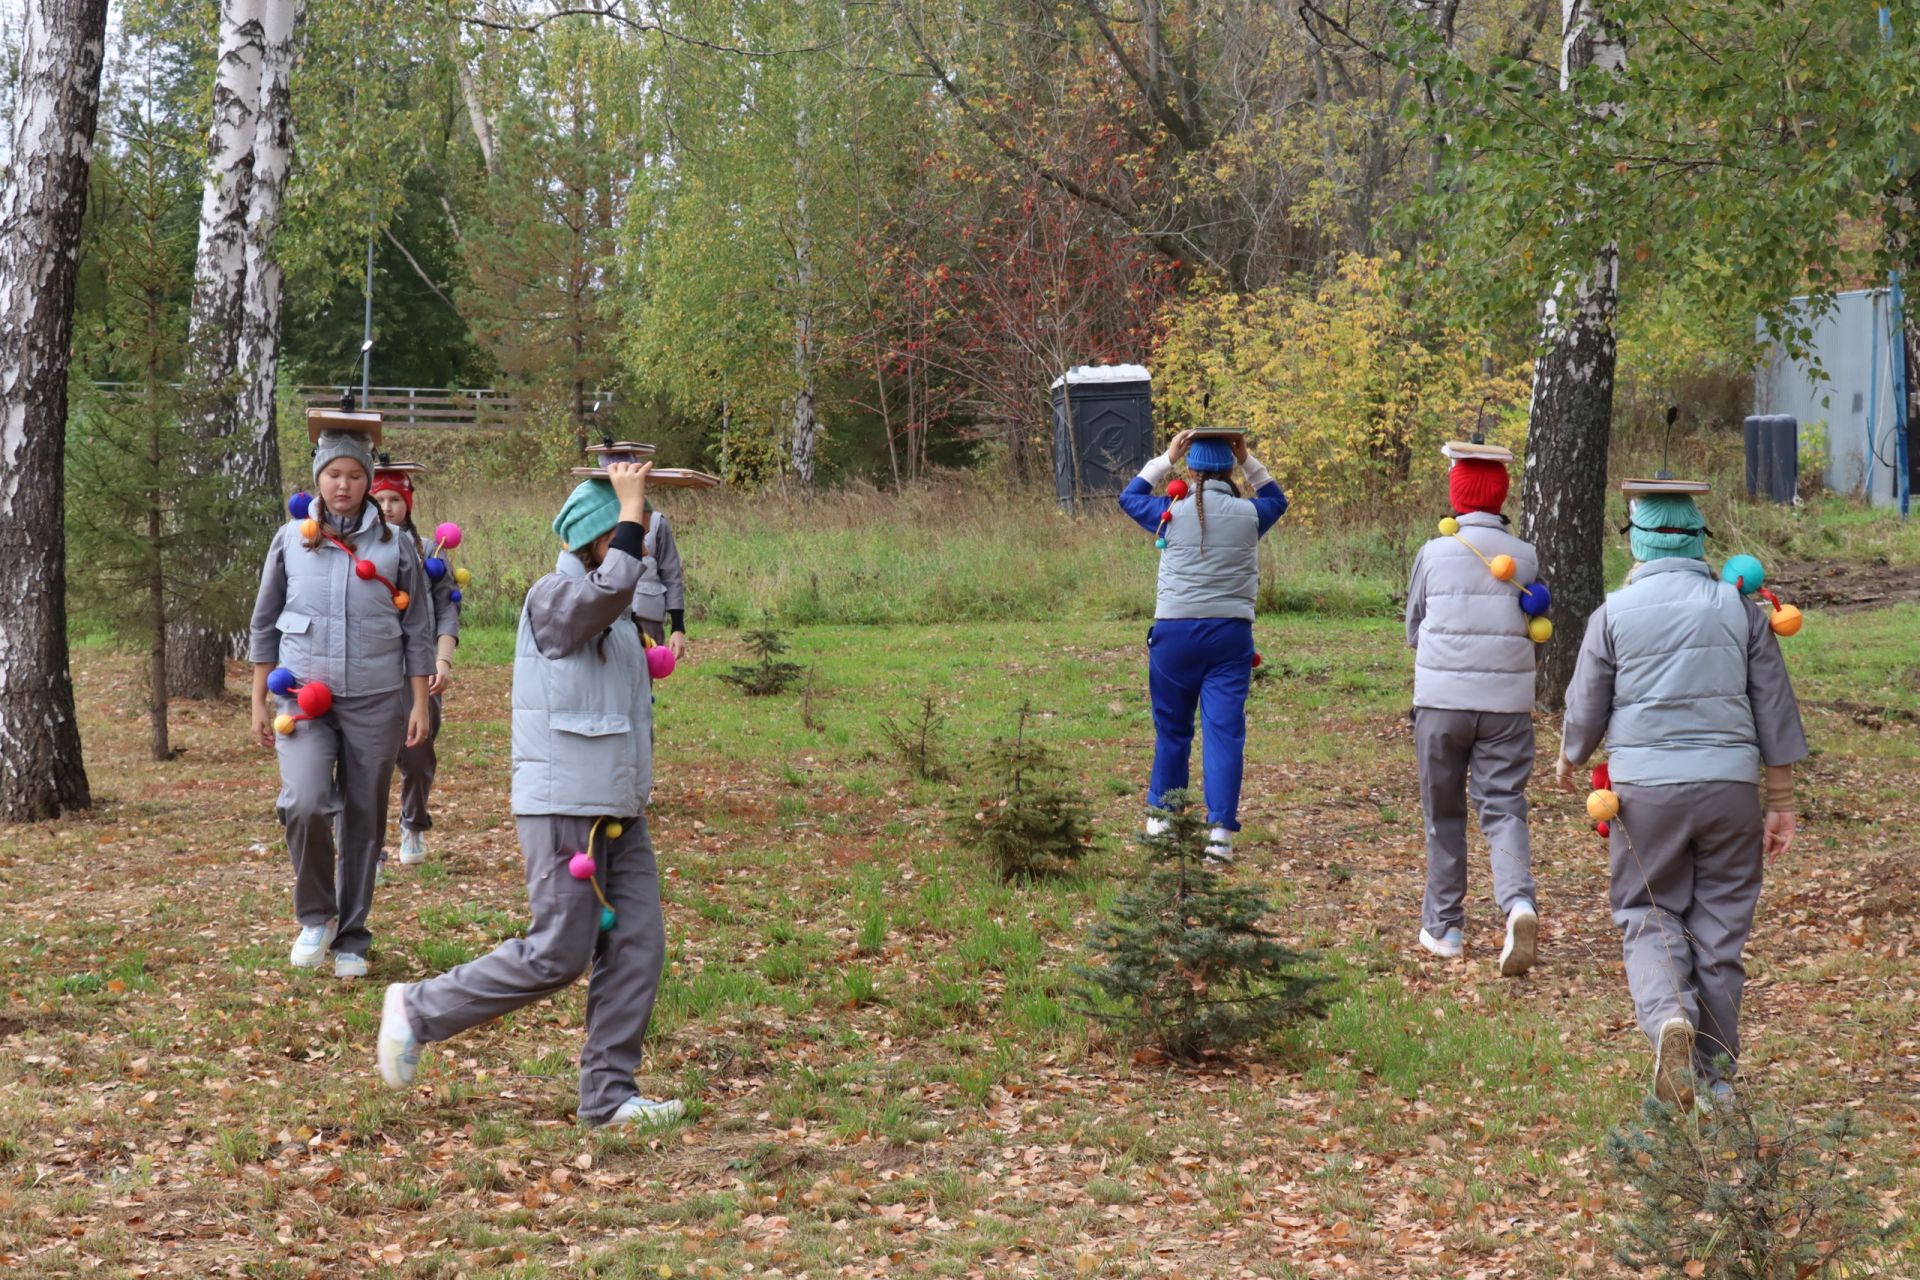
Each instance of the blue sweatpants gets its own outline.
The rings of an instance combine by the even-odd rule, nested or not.
[[[1245,711],[1254,654],[1252,622],[1234,619],[1172,619],[1156,621],[1149,632],[1149,683],[1156,734],[1155,754],[1147,798],[1149,806],[1158,807],[1164,794],[1188,787],[1196,707],[1202,724],[1204,789],[1209,824],[1238,832],[1237,808],[1242,783],[1246,732]]]

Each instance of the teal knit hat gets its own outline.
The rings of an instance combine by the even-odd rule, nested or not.
[[[618,522],[619,502],[609,481],[600,477],[591,477],[582,482],[570,493],[551,526],[568,550],[579,550],[613,529]]]
[[[1691,497],[1683,494],[1659,493],[1640,496],[1630,506],[1630,543],[1632,554],[1637,561],[1646,562],[1664,558],[1705,559],[1705,520]]]

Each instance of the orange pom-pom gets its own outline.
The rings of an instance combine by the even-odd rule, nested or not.
[[[1512,580],[1516,574],[1517,566],[1513,558],[1509,555],[1501,554],[1493,557],[1489,562],[1489,567],[1494,577],[1503,582]]]
[[[320,528],[318,520],[310,517],[300,521],[300,531],[303,539],[312,540],[318,537]]]
[[[1591,819],[1597,822],[1610,822],[1617,817],[1620,811],[1620,803],[1617,793],[1609,789],[1600,789],[1591,792],[1587,800],[1587,811]]]
[[[405,611],[408,606],[410,598],[408,593],[402,590],[393,593],[393,599],[396,609],[400,611]]]
[[[1803,623],[1803,612],[1791,604],[1781,604],[1774,611],[1770,620],[1771,630],[1777,635],[1785,637],[1794,635],[1800,630]]]

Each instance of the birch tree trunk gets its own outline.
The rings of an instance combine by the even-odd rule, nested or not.
[[[106,28],[107,0],[27,0],[23,17],[23,45],[11,138],[11,172],[0,200],[0,598],[8,603],[0,613],[0,821],[37,820],[91,805],[67,659],[63,490],[68,374],[78,253],[88,188]]]
[[[791,468],[803,493],[811,494],[815,487],[815,458],[818,430],[815,394],[816,353],[813,326],[814,288],[813,234],[807,192],[810,130],[804,102],[797,111],[796,140],[793,162],[796,185],[796,215],[792,241],[793,263],[791,279],[794,302],[793,362],[796,388],[792,404],[790,454]]]
[[[290,79],[306,8],[305,0],[222,0],[213,117],[208,139],[208,169],[203,191],[189,339],[189,380],[198,399],[203,463],[228,475],[229,555],[243,560],[260,544],[278,509],[280,478],[275,406],[282,280],[272,252],[292,156]],[[179,619],[170,630],[168,657],[170,688],[181,697],[218,697],[224,687],[224,664],[236,645],[230,619]]]
[[[1583,271],[1572,266],[1543,306],[1542,353],[1536,358],[1522,494],[1522,536],[1537,547],[1541,572],[1553,591],[1557,626],[1542,655],[1539,686],[1542,705],[1556,710],[1563,706],[1587,618],[1604,600],[1603,564],[1609,444],[1616,355],[1617,247],[1609,243]],[[1590,70],[1620,72],[1627,61],[1624,37],[1605,23],[1604,0],[1562,0],[1563,27],[1561,73],[1562,91],[1573,91],[1575,76]],[[1587,108],[1595,117],[1617,113],[1620,104],[1602,99]],[[1575,217],[1595,217],[1595,211],[1581,210]]]

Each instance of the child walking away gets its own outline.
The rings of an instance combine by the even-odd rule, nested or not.
[[[282,781],[277,806],[294,869],[294,908],[301,927],[288,958],[296,967],[318,967],[332,951],[336,977],[364,977],[372,934],[367,927],[395,760],[403,744],[417,744],[429,735],[428,680],[433,670],[432,627],[424,572],[415,546],[394,532],[369,496],[380,415],[347,411],[308,413],[316,495],[299,494],[288,504],[293,519],[276,533],[267,554],[250,628],[250,658],[254,665],[252,727],[261,746],[276,749]]]
[[[1502,510],[1509,488],[1510,451],[1478,442],[1452,442],[1442,449],[1450,460],[1449,493],[1453,513],[1415,557],[1408,590],[1405,635],[1416,652],[1412,717],[1426,836],[1427,874],[1419,942],[1427,951],[1447,959],[1462,955],[1468,874],[1467,801],[1471,798],[1490,851],[1493,896],[1507,923],[1499,970],[1504,977],[1522,975],[1534,964],[1538,926],[1525,792],[1536,759],[1533,725],[1537,641],[1548,638],[1546,585],[1538,582],[1535,548],[1510,533]]]
[[[642,638],[630,612],[644,554],[643,513],[649,464],[615,462],[573,490],[552,525],[565,545],[554,570],[530,588],[519,622],[513,681],[512,805],[522,849],[532,922],[526,937],[508,940],[490,954],[425,982],[387,987],[377,1043],[377,1063],[388,1086],[405,1087],[414,1075],[421,1048],[565,989],[591,964],[586,1003],[586,1043],[581,1057],[579,1117],[590,1125],[663,1123],[682,1114],[682,1103],[639,1097],[634,1079],[666,955],[658,876],[643,807],[652,776],[650,678]]]
[[[1665,479],[1628,481],[1629,539],[1636,566],[1590,618],[1567,697],[1558,780],[1572,790],[1572,772],[1606,739],[1606,784],[1589,796],[1589,809],[1609,838],[1612,918],[1622,934],[1623,956],[1638,1023],[1655,1046],[1654,1094],[1674,1106],[1692,1105],[1698,1080],[1717,1098],[1731,1096],[1731,1064],[1739,1058],[1739,1016],[1745,976],[1743,955],[1761,888],[1763,863],[1790,847],[1796,828],[1791,766],[1809,755],[1803,728],[1775,632],[1792,634],[1799,614],[1780,606],[1773,615],[1741,595],[1760,588],[1758,561],[1736,556],[1718,580],[1705,560],[1705,522],[1693,499],[1707,484]]]
[[[401,795],[399,863],[413,866],[427,861],[425,833],[434,826],[428,803],[437,768],[437,738],[443,719],[443,697],[451,681],[454,654],[458,645],[461,592],[454,573],[447,568],[440,547],[426,548],[414,521],[415,485],[427,468],[414,462],[394,462],[382,453],[376,467],[372,493],[387,522],[405,533],[428,571],[428,596],[435,647],[435,670],[429,680],[430,720],[428,733],[421,742],[402,747],[397,763],[401,778]],[[437,563],[439,573],[430,572]]]
[[[1247,452],[1243,432],[1233,428],[1180,432],[1166,453],[1148,463],[1117,499],[1125,512],[1153,535],[1160,553],[1154,622],[1149,631],[1149,684],[1157,741],[1146,800],[1148,808],[1161,808],[1163,795],[1187,788],[1196,708],[1202,721],[1203,787],[1210,827],[1208,857],[1230,862],[1243,774],[1246,700],[1256,656],[1252,631],[1258,586],[1257,543],[1286,510],[1288,500],[1261,463]],[[1242,497],[1231,477],[1237,461],[1255,495]],[[1184,457],[1191,480],[1166,479]],[[1148,834],[1156,834],[1164,820],[1149,818]],[[1165,496],[1155,493],[1166,482]]]

